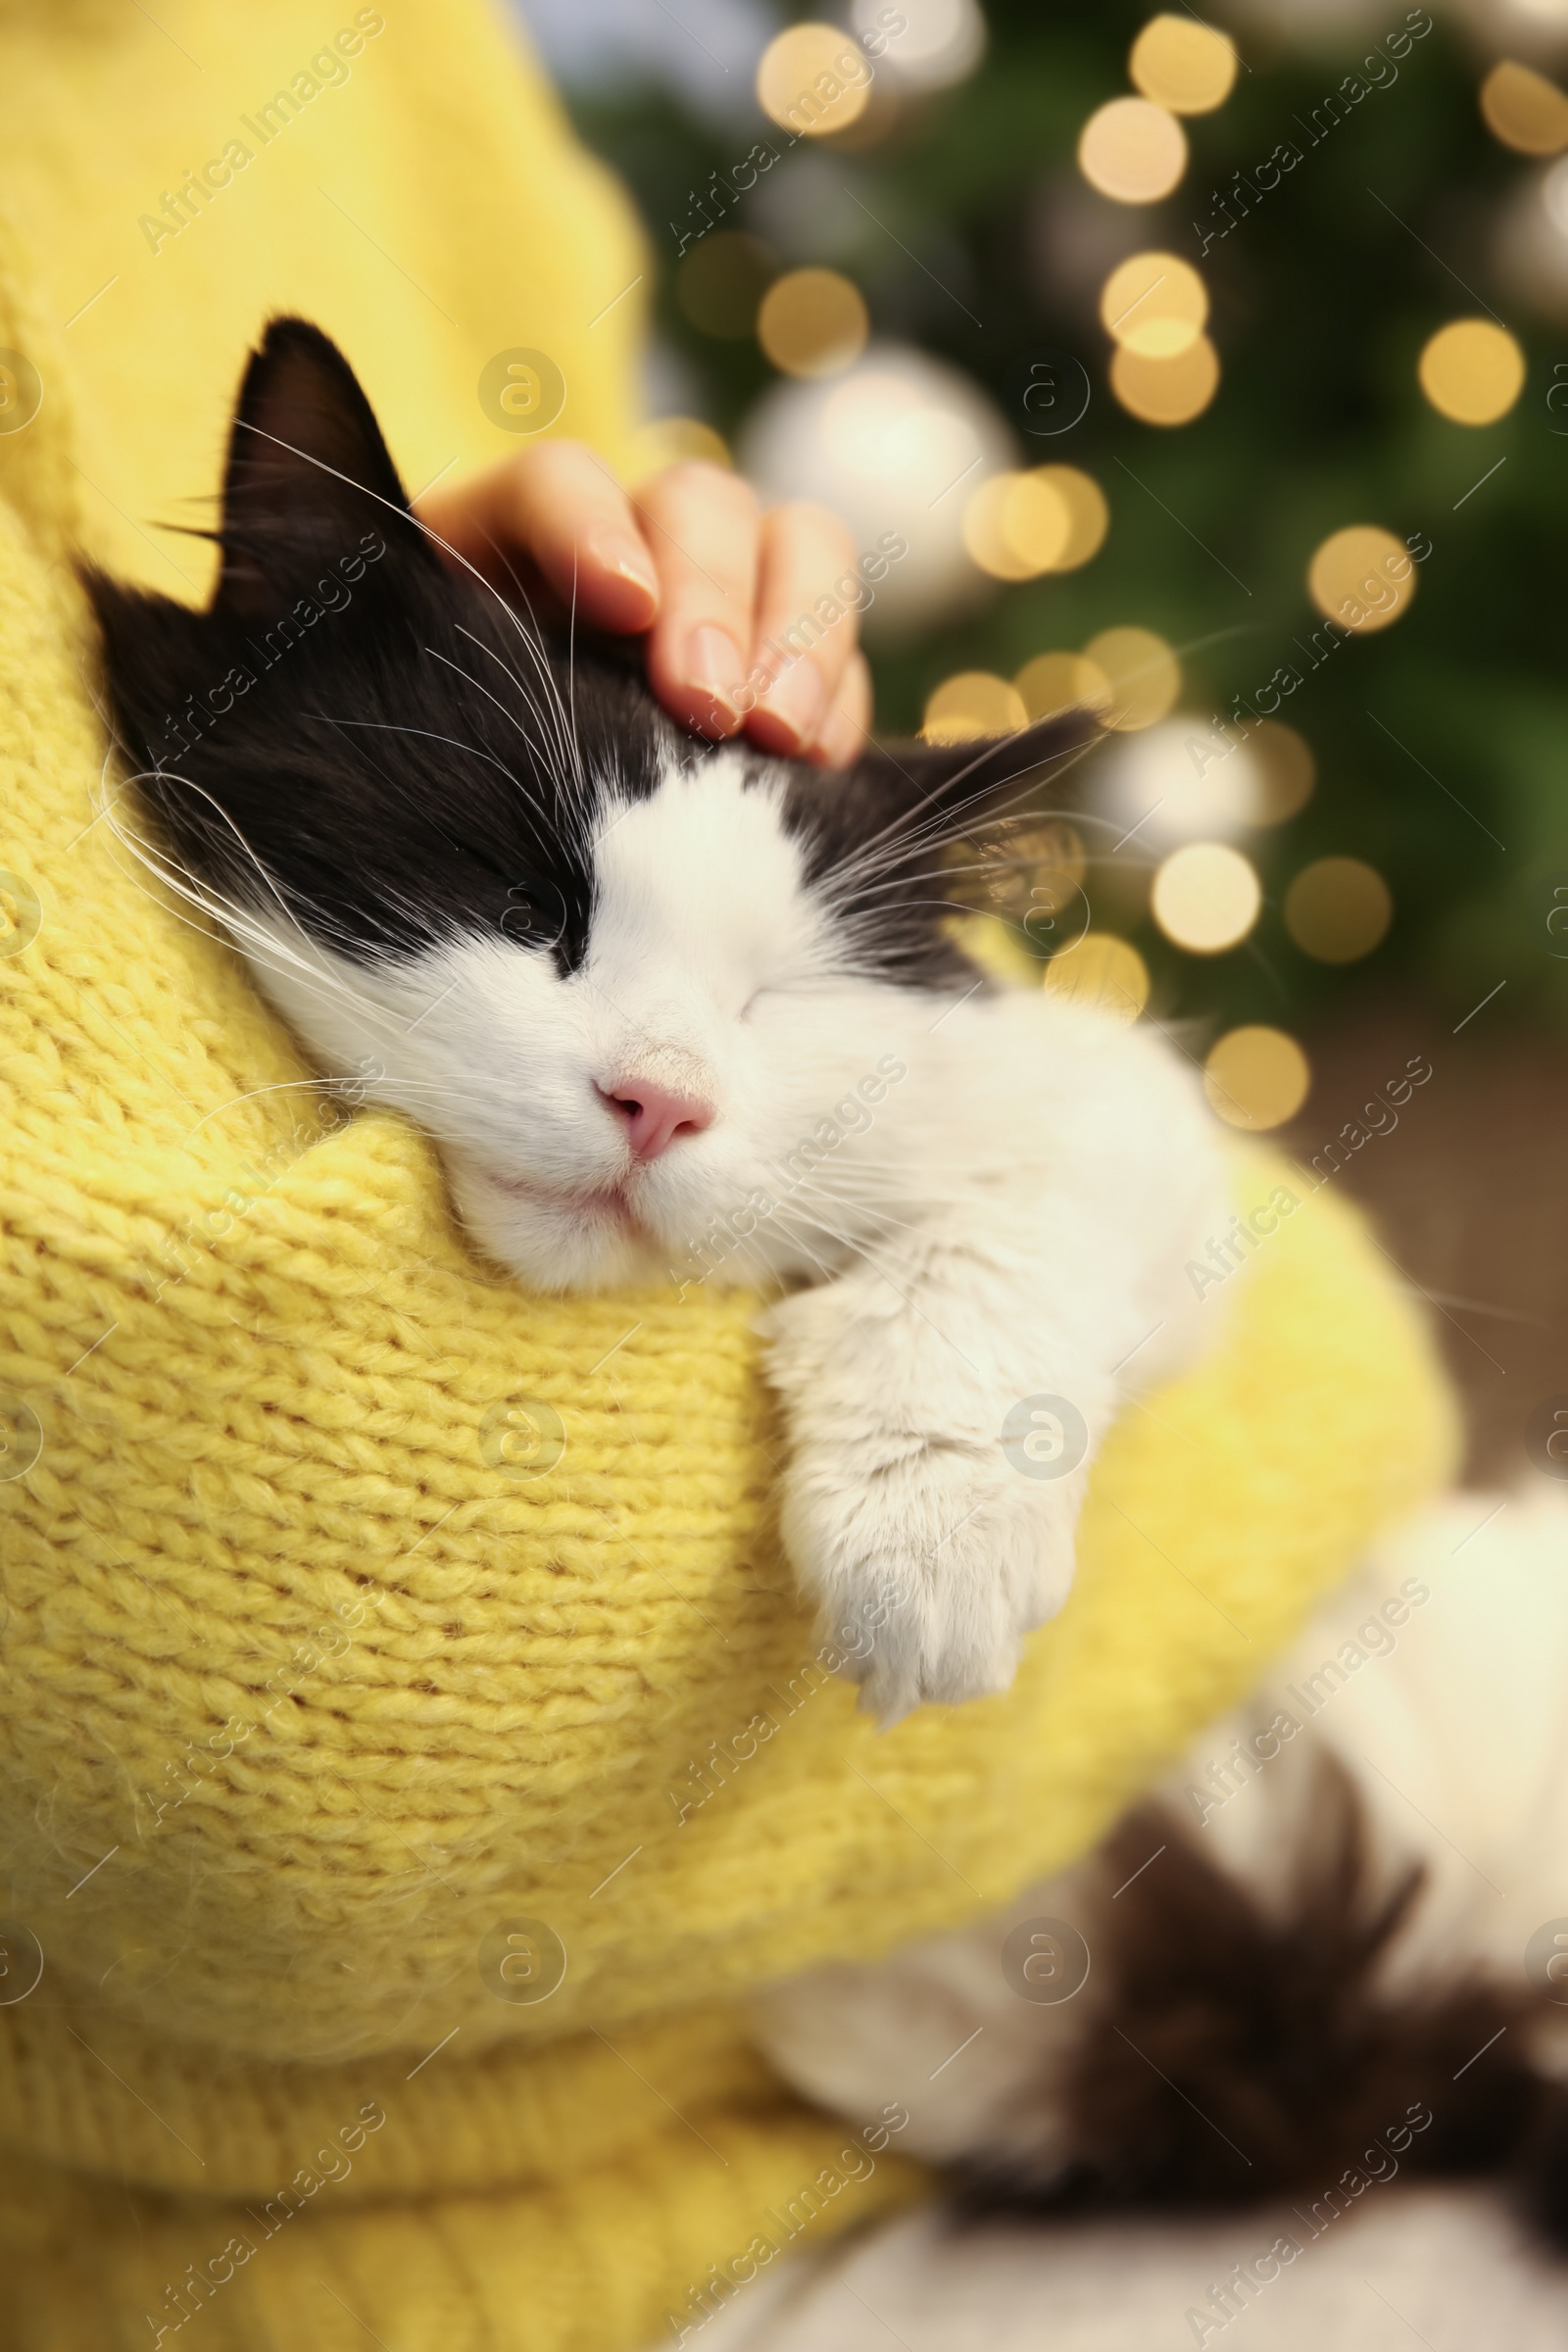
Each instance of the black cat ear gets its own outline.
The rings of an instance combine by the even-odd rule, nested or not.
[[[1099,732],[1091,712],[1074,710],[1037,722],[1009,735],[949,742],[902,741],[890,748],[870,747],[851,772],[876,800],[893,806],[904,823],[917,823],[923,809],[953,817],[972,810],[976,816],[1031,812],[1045,799],[1068,791],[1068,775]]]
[[[870,748],[856,763],[836,772],[792,763],[785,788],[784,820],[801,841],[807,880],[821,887],[861,965],[892,981],[926,987],[975,973],[952,941],[949,918],[974,909],[980,882],[1003,878],[1025,856],[1037,865],[1048,853],[1042,829],[1081,812],[1084,797],[1078,760],[1100,732],[1091,712],[1074,710],[1004,736],[949,744],[914,741]]]
[[[1075,710],[1031,725],[1010,735],[958,742],[898,741],[888,746],[870,746],[858,760],[842,771],[797,768],[787,800],[793,815],[816,843],[816,863],[828,866],[885,844],[919,845],[956,838],[970,825],[1058,812],[1082,801],[1075,769],[1100,731],[1091,712]]]
[[[409,502],[369,404],[347,361],[331,340],[304,319],[273,319],[247,368],[229,440],[221,528],[222,565],[217,605],[245,620],[269,618],[280,600],[287,601],[324,558],[355,553],[368,532],[385,542],[392,534],[423,553],[427,545],[412,520]]]

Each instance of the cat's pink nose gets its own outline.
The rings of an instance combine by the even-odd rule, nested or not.
[[[676,1093],[638,1078],[631,1078],[603,1091],[608,1103],[622,1121],[629,1146],[638,1158],[649,1161],[661,1156],[679,1136],[700,1133],[712,1123],[715,1113],[711,1102]]]

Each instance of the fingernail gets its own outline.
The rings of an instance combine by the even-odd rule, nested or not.
[[[810,741],[820,720],[826,697],[820,673],[809,662],[799,662],[774,683],[760,707],[758,716],[773,720],[790,741],[778,748],[795,749]]]
[[[702,626],[693,632],[685,648],[684,676],[690,685],[712,700],[732,721],[740,715],[737,698],[747,672],[743,655],[728,634],[713,626]]]
[[[647,556],[635,540],[623,533],[589,537],[583,544],[583,552],[596,564],[643,593],[652,603],[658,604],[658,585]]]

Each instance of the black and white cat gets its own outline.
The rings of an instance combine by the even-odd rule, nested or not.
[[[339,352],[304,321],[275,321],[248,368],[229,447],[215,601],[202,612],[90,574],[116,727],[165,836],[141,854],[227,932],[325,1075],[419,1121],[440,1147],[457,1209],[478,1248],[534,1289],[570,1292],[669,1278],[759,1284],[780,1295],[767,1315],[765,1367],[788,1422],[781,1524],[799,1579],[855,1657],[865,1702],[884,1717],[1006,1687],[1025,1632],[1059,1610],[1072,1579],[1074,1523],[1094,1447],[1128,1393],[1171,1373],[1196,1347],[1196,1301],[1181,1269],[1224,1211],[1215,1134],[1191,1066],[1153,1035],[1052,992],[997,990],[951,943],[950,844],[1059,788],[1077,738],[1059,724],[985,746],[906,745],[832,774],[682,735],[624,662],[558,642],[440,551],[415,520],[368,402]]]

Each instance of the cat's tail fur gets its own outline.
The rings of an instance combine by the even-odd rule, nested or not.
[[[1568,2253],[1568,1493],[1538,1478],[1532,1494],[1451,1496],[1386,1544],[1237,1713],[1205,1734],[1154,1797],[1128,1814],[1097,1853],[982,1927],[898,1955],[879,1968],[824,1968],[772,1991],[758,2012],[763,2046],[808,2093],[855,2117],[900,2101],[911,2119],[902,2145],[950,2167],[960,2207],[972,2215],[1277,2204],[1304,2247],[1386,2180],[1414,2175],[1505,2179],[1538,2230]]]

